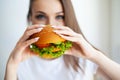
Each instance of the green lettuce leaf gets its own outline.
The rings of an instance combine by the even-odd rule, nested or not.
[[[42,55],[47,54],[54,56],[52,57],[55,58],[59,57],[63,55],[65,51],[72,47],[72,42],[68,41],[64,41],[66,42],[61,42],[57,43],[53,44],[55,43],[51,43],[51,46],[44,48],[41,49],[36,46],[35,44],[31,44],[31,45],[30,49],[35,52],[39,54],[39,56],[43,57],[42,56]],[[55,49],[53,48],[58,48],[61,50],[56,52],[51,52]]]

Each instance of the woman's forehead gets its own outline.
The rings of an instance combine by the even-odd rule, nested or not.
[[[61,0],[36,0],[33,2],[32,9],[33,10],[36,12],[36,11],[40,11],[49,12],[47,11],[58,12],[63,11],[62,5],[60,1]]]

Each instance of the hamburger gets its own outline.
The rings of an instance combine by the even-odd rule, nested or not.
[[[40,32],[33,34],[30,38],[40,37],[38,41],[30,45],[30,49],[35,53],[39,55],[41,57],[46,59],[50,59],[57,58],[63,55],[65,51],[72,47],[72,42],[68,41],[64,39],[54,32],[53,33],[54,28],[49,25],[46,25]]]

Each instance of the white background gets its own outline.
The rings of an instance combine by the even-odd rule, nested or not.
[[[88,40],[90,42],[96,47],[98,48],[107,54],[110,58],[119,63],[120,63],[120,30],[119,32],[120,28],[120,0],[71,0],[73,1],[79,23],[84,34]],[[23,33],[26,27],[26,17],[28,9],[29,1],[30,0],[0,0],[0,80],[3,80],[5,69],[6,63],[9,56],[17,41]]]

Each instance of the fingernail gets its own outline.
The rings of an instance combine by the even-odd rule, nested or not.
[[[44,28],[38,28],[38,31],[40,31]]]
[[[44,27],[45,25],[44,24],[40,24],[39,26]]]
[[[39,37],[35,38],[36,41],[40,40],[39,39]]]
[[[32,44],[31,46],[30,44],[30,48],[33,48]]]
[[[55,27],[57,26],[53,26],[51,27]]]
[[[53,31],[53,32],[58,33],[58,31],[54,30]]]

